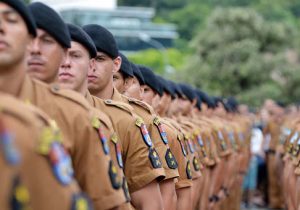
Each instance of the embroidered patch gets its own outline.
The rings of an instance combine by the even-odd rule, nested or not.
[[[25,186],[21,184],[20,178],[19,177],[15,177],[13,181],[13,184],[11,200],[10,204],[12,210],[18,210],[31,209],[29,206],[30,200],[30,196],[29,192]]]
[[[124,164],[123,166],[123,161],[122,157],[121,148],[120,141],[119,143],[117,135],[118,134],[114,133],[111,138],[112,141],[115,145],[116,157],[118,164],[120,168],[123,168]]]
[[[101,127],[101,125],[98,129],[98,134],[102,144],[103,150],[106,155],[108,155],[110,150],[109,149],[107,137],[105,135]]]
[[[74,194],[72,198],[72,201],[71,210],[91,210],[93,209],[92,206],[90,199],[84,194],[82,193],[78,194]]]
[[[121,180],[119,180],[118,176],[118,172],[116,167],[112,161],[110,161],[109,166],[109,175],[111,182],[113,188],[115,189],[119,189],[121,186],[122,185]]]
[[[222,131],[218,131],[218,137],[221,143],[221,147],[224,152],[227,148],[227,145],[226,144],[222,133],[220,132]]]
[[[192,179],[192,174],[190,162],[189,160],[187,163],[186,169],[187,177],[188,179]]]
[[[197,158],[195,156],[193,159],[193,164],[195,171],[199,171],[200,170],[200,166]]]
[[[167,151],[165,157],[167,164],[170,169],[176,169],[178,168],[178,164],[175,158],[170,149],[167,149]]]
[[[194,145],[191,139],[188,139],[187,142],[191,153],[193,154],[195,152]]]
[[[21,158],[20,154],[14,143],[15,139],[12,134],[7,131],[1,129],[0,132],[0,149],[2,150],[4,157],[4,158],[9,165],[16,165],[20,162]]]
[[[185,149],[184,144],[180,135],[178,135],[177,138],[181,146],[182,152],[184,156],[187,156],[187,153]]]
[[[148,147],[152,147],[152,141],[146,126],[145,124],[141,124],[140,128],[142,136],[143,136],[143,139],[146,144]]]
[[[154,148],[150,148],[149,151],[149,158],[154,169],[155,168],[161,168],[162,166],[160,158],[158,154]]]
[[[61,184],[66,185],[70,184],[73,180],[73,176],[74,172],[72,166],[72,162],[70,157],[67,153],[64,147],[58,142],[53,142],[50,148],[49,157],[52,168],[54,174],[57,179]]]
[[[127,182],[125,177],[123,177],[122,186],[127,203],[128,202],[131,200],[130,194],[129,191]]]

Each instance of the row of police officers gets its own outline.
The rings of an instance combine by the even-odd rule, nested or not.
[[[119,51],[113,35],[102,26],[91,24],[80,27],[65,23],[53,9],[39,2],[26,5],[20,0],[0,0],[0,210],[90,210],[122,209],[153,210],[239,210],[242,183],[249,159],[249,143],[251,132],[251,121],[248,115],[239,113],[236,99],[229,98],[210,97],[205,93],[186,84],[176,83],[157,75],[148,67],[132,63]]]

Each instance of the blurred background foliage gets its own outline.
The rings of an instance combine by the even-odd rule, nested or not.
[[[158,73],[179,81],[186,81],[212,94],[226,96],[233,95],[243,102],[256,106],[260,105],[267,97],[286,103],[297,102],[300,97],[300,77],[299,52],[300,42],[299,38],[300,14],[300,1],[295,0],[167,0],[118,0],[119,5],[142,6],[150,6],[155,8],[157,12],[154,22],[171,22],[177,25],[180,38],[176,41],[174,49],[167,49],[169,63],[174,69],[170,72],[166,72],[162,54],[156,50],[148,50],[128,55],[133,62],[149,65]]]

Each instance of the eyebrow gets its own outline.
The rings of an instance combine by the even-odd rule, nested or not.
[[[19,14],[13,9],[5,9],[1,11],[0,9],[0,13],[4,15],[15,14]]]

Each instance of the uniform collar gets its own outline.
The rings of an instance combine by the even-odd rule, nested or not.
[[[25,77],[19,93],[18,98],[27,103],[34,103],[35,100],[34,95],[34,88],[33,79],[26,75]]]
[[[122,97],[122,96],[115,87],[113,90],[112,100],[115,101],[123,102],[124,100]]]

